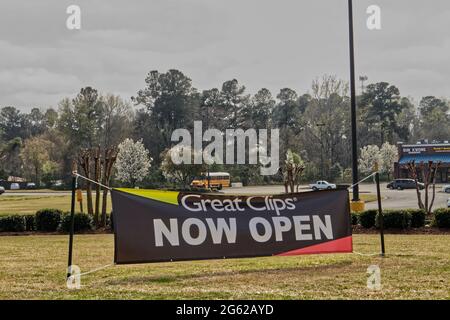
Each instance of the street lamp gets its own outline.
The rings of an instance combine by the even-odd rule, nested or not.
[[[354,45],[353,24],[353,5],[352,0],[348,0],[348,9],[349,31],[349,42],[350,64],[350,84],[351,106],[351,119],[352,153],[352,172],[353,190],[352,209],[357,209],[354,211],[360,211],[362,206],[359,197],[359,186],[357,185],[358,177],[357,136],[356,104],[355,79]]]

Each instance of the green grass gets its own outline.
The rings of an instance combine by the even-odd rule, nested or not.
[[[65,195],[39,196],[30,194],[25,196],[5,195],[0,196],[0,216],[12,214],[34,214],[37,210],[45,208],[53,208],[65,211],[70,211],[71,195]],[[87,212],[86,196],[84,194],[83,199],[83,208],[84,212]],[[111,202],[108,198],[107,212],[110,212],[111,208]],[[77,201],[75,210],[80,211],[80,207]]]
[[[65,285],[68,236],[55,236],[38,235],[34,236],[0,236],[0,299],[232,299],[450,299],[450,235],[386,235],[387,258],[370,257],[353,254],[344,254],[200,261],[113,266],[82,277],[82,288],[78,290],[68,290]],[[113,256],[113,235],[76,235],[74,246],[74,263],[80,266],[83,272],[111,263]],[[379,237],[375,235],[354,235],[354,251],[370,253],[379,251]],[[381,267],[382,291],[373,291],[366,288],[367,267],[374,264]]]

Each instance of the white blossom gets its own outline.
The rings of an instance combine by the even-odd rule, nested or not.
[[[136,183],[140,182],[148,175],[152,159],[149,155],[149,152],[142,143],[142,139],[135,142],[131,139],[126,139],[121,143],[119,145],[119,150],[115,166],[117,171],[116,175],[117,179],[134,187]]]

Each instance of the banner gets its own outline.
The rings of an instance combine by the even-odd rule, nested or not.
[[[267,196],[262,195],[248,196],[215,195],[152,190],[126,189],[113,189],[112,193],[113,217],[115,240],[115,264],[208,259],[248,257],[280,255],[294,255],[320,253],[352,252],[352,242],[348,190],[336,190]]]

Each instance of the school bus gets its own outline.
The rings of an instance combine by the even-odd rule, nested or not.
[[[226,187],[230,187],[230,174],[225,172],[210,172],[209,175],[209,187],[212,189],[216,189],[221,190],[221,189]],[[208,183],[207,174],[203,174],[200,176],[195,178],[191,183],[191,187],[198,188],[208,188]]]

